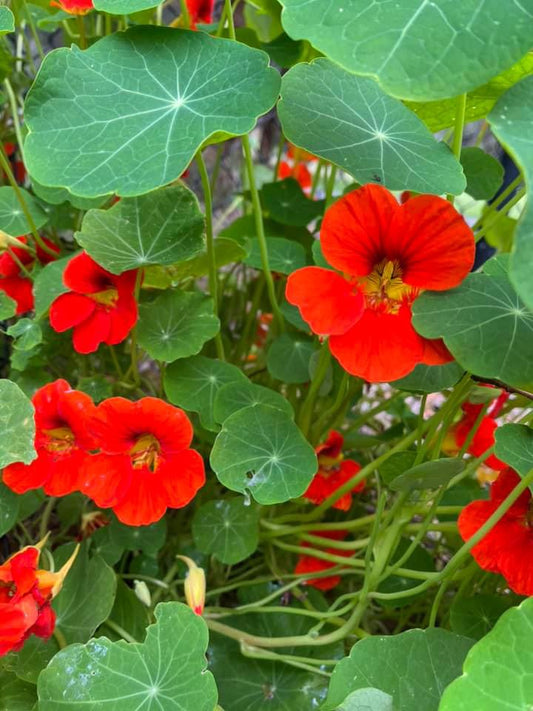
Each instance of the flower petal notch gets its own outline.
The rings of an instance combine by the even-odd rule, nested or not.
[[[43,185],[66,188],[74,194],[87,197],[116,193],[122,196],[136,196],[173,181],[181,175],[201,145],[216,134],[243,135],[252,129],[258,117],[272,107],[278,95],[280,79],[276,70],[268,67],[268,55],[239,43],[211,37],[204,33],[158,27],[140,27],[105,37],[83,52],[76,47],[59,49],[47,56],[26,102],[25,119],[30,132],[25,143],[25,157],[30,174]]]
[[[467,184],[461,166],[444,143],[437,142],[420,119],[398,100],[386,94],[376,82],[369,78],[355,76],[327,59],[321,58],[309,64],[300,63],[284,74],[278,111],[285,135],[293,143],[335,164],[352,175],[360,183],[377,182],[393,190],[410,189],[417,192],[438,194],[445,193],[460,194]]]
[[[424,101],[454,96],[479,86],[520,59],[530,49],[532,1],[503,3],[493,0],[480,4],[478,0],[454,1],[405,0],[395,3],[384,0],[331,0],[326,4],[321,0],[280,0],[283,6],[282,23],[287,33],[294,39],[305,39],[331,59],[354,73],[374,77],[390,95],[405,99]]]

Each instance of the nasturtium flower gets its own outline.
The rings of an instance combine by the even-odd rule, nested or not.
[[[40,550],[36,545],[22,549],[0,566],[0,657],[20,649],[31,634],[44,638],[51,637],[55,624],[55,614],[51,606],[51,601],[60,592],[63,581],[74,561],[78,549],[56,574],[37,568]]]
[[[303,190],[307,190],[311,188],[312,184],[312,175],[308,167],[308,163],[318,161],[317,157],[289,143],[285,159],[279,162],[278,176],[280,179],[293,178],[298,182]]]
[[[480,457],[495,444],[495,431],[498,426],[496,419],[503,404],[508,397],[508,393],[503,393],[493,404],[482,418],[476,431],[467,448],[467,452],[475,457]],[[448,430],[443,445],[443,451],[450,455],[456,454],[460,451],[470,434],[483,407],[482,403],[476,403],[464,402],[462,406],[462,418]],[[500,470],[506,467],[505,463],[500,460],[494,455],[490,455],[483,463],[494,470]]]
[[[194,29],[197,23],[210,24],[213,20],[214,0],[186,0],[187,7],[191,21],[191,25]]]
[[[81,490],[103,508],[112,508],[119,520],[128,525],[147,525],[160,519],[168,508],[181,508],[188,504],[205,482],[204,461],[197,451],[189,448],[193,435],[192,425],[182,410],[154,397],[146,397],[134,402],[116,396],[100,403],[90,424],[99,452],[84,462]]]
[[[304,267],[289,276],[286,295],[289,302],[299,307],[301,315],[315,333],[328,337],[331,352],[347,372],[371,382],[392,381],[407,375],[418,364],[437,365],[453,360],[442,342],[423,338],[414,330],[411,320],[411,306],[423,290],[447,290],[460,284],[473,266],[475,249],[473,233],[462,217],[448,201],[435,196],[425,195],[415,196],[401,206],[391,193],[381,186],[367,185],[344,196],[327,210],[321,227],[321,246],[325,259],[336,271],[319,267]]]
[[[93,4],[93,0],[51,0],[50,5],[54,7],[57,7],[70,14],[81,15],[87,14],[89,12],[94,8]]]
[[[35,423],[36,427],[35,444],[37,458],[29,464],[15,463],[7,466],[3,471],[3,481],[11,489],[19,494],[41,487],[48,496],[64,496],[79,489],[79,474],[84,461],[88,457],[87,450],[95,448],[94,441],[88,430],[88,423],[96,408],[88,395],[72,389],[66,380],[61,379],[41,387],[31,399],[35,409]]]
[[[298,559],[294,572],[298,575],[311,574],[325,571],[338,565],[337,563],[322,559],[311,555],[301,554]],[[324,591],[329,590],[337,586],[341,581],[341,576],[337,575],[332,576],[318,577],[316,578],[310,577],[303,580],[302,584],[311,586]],[[348,534],[348,530],[339,530],[337,531],[311,531],[312,535],[320,537],[324,539],[324,546],[326,546],[328,540],[342,541]],[[350,557],[352,553],[351,551],[334,548],[324,548],[325,552],[334,555],[346,557]],[[306,542],[302,542],[300,547],[318,549],[317,545]]]
[[[533,596],[533,509],[530,489],[526,489],[493,527],[470,551],[480,567],[484,570],[502,575],[511,590],[520,595]],[[520,481],[519,475],[512,468],[508,467],[501,471],[498,477],[491,486],[490,500],[473,501],[462,510],[458,520],[458,527],[463,540],[468,541],[489,518]]]
[[[342,448],[344,440],[343,436],[337,431],[331,431],[326,441],[319,445],[315,449],[318,461],[318,470],[303,496],[315,504],[320,504],[341,486],[354,476],[361,468],[359,464],[352,460],[344,460],[342,452]],[[352,494],[363,490],[365,484],[363,480],[353,488],[351,492],[345,493],[332,507],[345,511],[349,510],[352,502]]]
[[[37,247],[35,256],[23,247],[8,245],[6,251],[0,255],[0,290],[16,302],[16,313],[21,314],[34,309],[33,283],[28,275],[36,263],[44,265],[54,260],[54,256]],[[48,240],[44,238],[44,242],[50,250],[59,254],[59,248]],[[27,237],[22,236],[16,238],[21,244],[28,244]]]
[[[124,341],[137,321],[138,314],[137,305],[134,294],[137,270],[130,270],[118,275],[108,272],[84,252],[70,260],[63,273],[63,282],[70,291],[56,298],[50,306],[50,323],[53,329],[61,333],[73,327],[73,347],[79,353],[85,354],[95,352],[101,344],[115,345]]]
[[[197,615],[202,616],[205,604],[206,586],[205,571],[200,567],[188,556],[176,556],[184,561],[188,568],[188,571],[185,578],[184,587],[185,597],[188,605]]]

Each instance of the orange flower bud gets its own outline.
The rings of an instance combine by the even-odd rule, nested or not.
[[[60,591],[64,581],[76,558],[80,547],[78,544],[70,557],[58,572],[54,573],[49,571],[39,570],[36,571],[36,575],[38,582],[38,588],[45,598],[49,597],[54,598]]]
[[[184,584],[184,590],[187,603],[192,610],[198,615],[202,615],[205,603],[206,582],[204,570],[198,566],[193,560],[186,556],[176,556],[181,560],[185,562],[189,569]]]

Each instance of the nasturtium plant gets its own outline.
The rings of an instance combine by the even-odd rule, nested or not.
[[[531,708],[530,600],[533,594],[533,266],[531,188],[533,177],[533,0],[236,0],[9,0],[0,7],[0,576],[0,711],[310,711],[445,711]]]

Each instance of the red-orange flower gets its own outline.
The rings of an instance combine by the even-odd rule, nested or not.
[[[214,0],[186,0],[187,7],[191,22],[191,26],[194,28],[198,22],[199,23],[210,24],[213,20]]]
[[[299,556],[295,569],[295,574],[310,574],[324,571],[334,567],[339,564],[309,555],[303,554]],[[305,579],[302,584],[309,585],[324,591],[329,590],[337,586],[341,581],[341,576],[337,575]],[[311,534],[325,539],[325,545],[329,539],[339,541],[344,539],[349,532],[345,530],[337,531],[312,531]],[[335,548],[324,548],[325,552],[334,555],[348,557],[351,555],[351,551],[337,549]],[[318,549],[316,545],[306,542],[302,542],[301,547]]]
[[[199,453],[189,448],[193,434],[191,423],[183,411],[156,398],[145,397],[135,403],[119,397],[106,400],[97,407],[91,426],[100,452],[84,462],[81,490],[94,500],[98,506],[113,509],[119,520],[128,525],[147,525],[160,519],[168,508],[181,508],[190,502],[205,481],[204,462]]]
[[[533,595],[533,515],[530,489],[526,489],[482,540],[473,547],[471,552],[478,565],[483,569],[503,576],[512,590],[519,595]],[[520,478],[514,470],[508,467],[501,471],[491,488],[489,501],[483,500],[471,502],[462,511],[458,520],[459,532],[465,541],[471,538],[495,511],[502,502],[520,482]]]
[[[50,5],[58,8],[70,14],[80,15],[84,15],[91,11],[94,7],[93,4],[93,0],[51,0]]]
[[[303,190],[311,189],[312,183],[312,176],[307,166],[307,163],[317,161],[317,157],[301,149],[289,144],[285,160],[281,161],[279,166],[278,175],[279,179],[285,179],[291,177],[297,180]]]
[[[42,638],[51,637],[55,623],[55,614],[50,604],[52,599],[60,591],[62,583],[73,562],[77,551],[58,573],[53,573],[37,569],[39,554],[39,547],[27,547],[10,557],[4,564],[0,565],[0,656],[20,649],[28,637],[33,634]]]
[[[359,464],[352,460],[344,460],[342,450],[344,439],[339,432],[331,431],[326,441],[315,448],[318,460],[318,471],[303,496],[315,504],[320,504],[341,486],[354,476],[361,468]],[[353,488],[351,492],[346,493],[334,504],[334,508],[346,511],[350,508],[352,501],[352,494],[363,490],[365,484],[363,480]]]
[[[36,262],[44,265],[54,260],[54,256],[37,247],[35,256],[22,247],[16,247],[8,246],[7,250],[0,257],[0,290],[15,301],[17,305],[16,313],[21,314],[34,309],[34,301],[32,281],[23,270],[23,266],[26,272],[30,272]],[[48,240],[44,239],[45,244],[54,252],[59,253],[58,247]],[[20,242],[27,245],[27,238],[23,236],[16,239]]]
[[[72,389],[66,380],[59,380],[41,387],[31,399],[35,408],[35,423],[36,427],[35,444],[37,458],[28,465],[17,463],[7,466],[3,472],[3,482],[16,493],[23,493],[33,489],[43,487],[45,493],[51,496],[61,496],[71,493],[79,488],[79,473],[85,459],[89,456],[85,451],[95,448],[93,439],[87,430],[88,422],[96,409],[90,397],[84,393]]]
[[[117,276],[105,270],[83,252],[68,263],[63,275],[63,282],[70,291],[56,298],[50,308],[50,322],[55,331],[61,332],[73,328],[73,346],[76,351],[84,354],[96,351],[101,343],[112,345],[118,344],[126,338],[136,322],[138,314],[134,293],[137,271],[132,269]]]
[[[508,393],[503,393],[495,401],[481,421],[466,451],[476,457],[480,457],[495,444],[495,431],[498,425],[495,419],[498,415],[504,402],[508,399]],[[463,414],[462,418],[448,430],[442,449],[448,454],[455,454],[460,451],[468,437],[484,405],[465,402],[462,406]],[[506,467],[505,463],[500,460],[494,455],[490,455],[483,463],[494,470],[500,470]]]
[[[321,245],[326,261],[344,274],[318,267],[308,267],[298,270],[289,276],[286,295],[289,302],[299,307],[302,317],[316,334],[329,336],[330,350],[347,372],[371,382],[395,380],[409,374],[419,362],[434,366],[452,359],[442,342],[425,339],[414,330],[411,321],[411,305],[424,289],[440,291],[458,286],[473,266],[475,247],[473,233],[460,215],[450,203],[438,197],[426,195],[415,196],[401,206],[387,189],[374,185],[366,185],[341,198],[326,213],[321,228]]]

